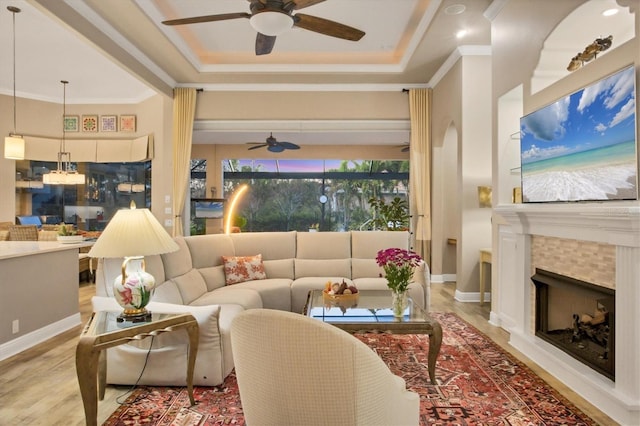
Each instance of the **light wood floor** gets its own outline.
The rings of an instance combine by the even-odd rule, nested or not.
[[[0,425],[62,425],[67,426],[84,424],[84,413],[75,373],[75,347],[82,327],[78,327],[13,357],[0,362]],[[433,283],[432,288],[432,311],[454,312],[483,332],[505,349],[524,362],[545,380],[601,425],[615,425],[615,422],[522,356],[508,344],[508,332],[488,324],[489,312],[489,303],[482,307],[477,303],[461,303],[454,301],[455,283],[437,284]],[[118,406],[117,399],[126,399],[122,396],[129,388],[108,386],[104,401],[99,402],[98,413],[98,422],[103,423]],[[87,320],[91,311],[90,299],[95,293],[95,285],[85,283],[80,286],[80,309],[83,322]]]

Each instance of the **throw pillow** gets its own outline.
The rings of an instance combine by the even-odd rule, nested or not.
[[[228,285],[254,280],[259,280],[267,278],[264,267],[261,254],[253,256],[222,256],[225,274],[225,283]]]

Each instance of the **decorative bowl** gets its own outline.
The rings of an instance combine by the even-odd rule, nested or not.
[[[335,307],[340,308],[343,313],[346,312],[346,309],[356,307],[358,303],[359,297],[359,293],[345,294],[330,294],[327,290],[323,290],[323,298],[326,308]]]
[[[79,243],[84,241],[84,237],[82,235],[62,236],[58,235],[60,236],[57,236],[57,241],[64,244],[68,244]]]

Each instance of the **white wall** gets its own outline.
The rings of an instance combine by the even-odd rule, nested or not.
[[[467,55],[461,57],[458,61],[434,88],[432,115],[432,143],[439,160],[444,162],[449,141],[453,134],[457,135],[457,161],[454,166],[456,178],[444,181],[445,174],[435,174],[437,166],[434,159],[434,201],[433,222],[434,236],[432,244],[433,274],[446,274],[444,267],[449,257],[446,253],[450,250],[446,243],[447,238],[457,238],[455,272],[457,285],[456,298],[465,301],[479,301],[479,249],[491,246],[491,209],[481,209],[478,203],[477,186],[491,186],[492,161],[491,148],[491,85],[486,83],[491,80],[491,57],[482,55]],[[446,218],[451,212],[444,211],[443,206],[451,206],[457,213],[457,221],[455,225],[455,235],[445,235],[453,230]]]

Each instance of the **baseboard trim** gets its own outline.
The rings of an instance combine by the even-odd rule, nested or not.
[[[480,302],[480,292],[461,292],[456,289],[454,297],[456,301],[462,302],[469,303],[473,302],[478,303]],[[491,293],[485,293],[484,302],[489,304],[491,301]]]
[[[456,274],[443,274],[441,275],[431,275],[431,282],[437,283],[454,282],[456,281]]]
[[[80,312],[41,328],[16,338],[4,344],[0,345],[0,361],[8,358],[34,346],[70,329],[81,325],[81,321]]]

